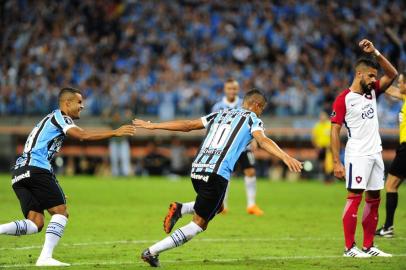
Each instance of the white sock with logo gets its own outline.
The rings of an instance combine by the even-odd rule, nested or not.
[[[247,207],[251,207],[251,206],[255,205],[256,193],[256,176],[251,177],[245,176],[244,179],[246,189],[247,203]]]
[[[42,251],[40,255],[40,258],[52,258],[53,251],[63,234],[65,226],[66,226],[68,219],[64,215],[56,214],[52,216],[52,217],[46,230],[45,240],[44,245]]]
[[[195,201],[191,201],[193,202],[183,203],[182,202],[181,214],[182,216],[186,214],[193,214],[195,213],[194,208]]]
[[[38,228],[35,223],[28,219],[24,219],[26,220],[19,220],[15,221],[5,224],[1,224],[0,227],[0,234],[12,235],[16,236],[33,234],[38,232]]]
[[[149,247],[149,250],[151,254],[156,255],[166,250],[183,245],[185,243],[190,240],[199,233],[203,231],[203,229],[195,223],[193,221],[188,224],[178,229],[169,236]]]

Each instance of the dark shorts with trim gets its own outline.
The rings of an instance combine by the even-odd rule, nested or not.
[[[193,186],[197,194],[194,206],[195,213],[207,221],[211,220],[215,216],[222,205],[227,187],[229,181],[219,175],[215,174],[207,174],[203,175],[202,179],[191,178]]]
[[[250,168],[255,168],[255,157],[252,151],[250,150],[246,150],[242,152],[239,158],[236,163],[235,168],[234,166],[234,171],[238,168],[240,168],[242,170],[244,170]]]
[[[389,172],[390,174],[398,177],[402,179],[406,177],[406,143],[401,143],[398,147],[396,151],[396,155],[390,167]]]
[[[49,209],[62,204],[66,204],[65,196],[54,174],[47,170],[32,166],[25,166],[12,171],[12,187],[20,202],[21,208],[24,215],[26,218],[30,210],[43,214],[45,209]]]

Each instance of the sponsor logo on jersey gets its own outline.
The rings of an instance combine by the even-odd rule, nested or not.
[[[196,163],[192,163],[192,168],[208,168],[213,169],[215,168],[215,164],[208,164]]]

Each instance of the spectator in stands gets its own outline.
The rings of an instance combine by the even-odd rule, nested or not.
[[[340,1],[340,5],[333,1],[255,1],[242,4],[235,1],[203,1],[196,5],[196,1],[162,1],[158,2],[116,0],[98,1],[25,1],[7,1],[1,2],[2,20],[0,27],[0,114],[40,114],[43,109],[54,107],[58,86],[68,84],[86,89],[86,98],[91,102],[89,114],[102,115],[103,109],[113,106],[116,101],[121,110],[131,106],[135,113],[145,113],[149,114],[173,117],[174,112],[190,115],[199,113],[202,102],[208,109],[217,98],[216,93],[222,77],[233,77],[242,82],[249,81],[251,87],[262,89],[277,101],[269,110],[283,116],[302,114],[317,116],[317,111],[302,108],[314,108],[315,101],[302,96],[304,92],[319,89],[323,109],[331,108],[332,94],[348,85],[353,60],[357,57],[356,49],[344,45],[365,36],[378,41],[377,46],[384,48],[385,55],[390,55],[401,63],[405,63],[406,54],[397,55],[388,35],[382,35],[384,28],[388,26],[400,37],[400,43],[406,43],[404,22],[406,3],[400,0],[389,1],[379,1],[373,5],[351,1]],[[293,105],[285,96],[298,96]],[[184,95],[180,94],[185,89],[191,89],[191,94]],[[284,78],[292,78],[292,82],[279,83]],[[198,95],[193,94],[193,89],[199,89]],[[119,100],[112,98],[118,93]],[[170,80],[170,85],[162,86]]]

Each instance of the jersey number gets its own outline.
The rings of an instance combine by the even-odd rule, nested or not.
[[[35,137],[39,130],[39,128],[37,125],[31,132],[27,139],[24,149],[24,153],[28,153],[32,148],[32,145]]]
[[[213,124],[212,128],[213,132],[211,132],[206,144],[205,147],[217,148],[221,148],[224,144],[231,130],[231,126],[228,124],[220,124],[222,125],[217,124]]]

